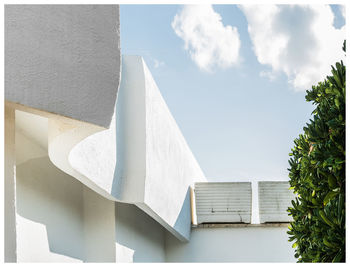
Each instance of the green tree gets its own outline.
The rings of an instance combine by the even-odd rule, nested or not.
[[[290,225],[288,233],[290,236],[289,241],[294,242],[293,246],[296,250],[295,256],[299,262],[345,262],[345,93],[346,83],[345,78],[346,68],[341,60],[332,67],[332,75],[327,77],[324,81],[319,83],[306,93],[306,100],[312,102],[316,107],[312,113],[313,117],[304,129],[304,133],[294,140],[295,145],[290,153],[289,166],[290,188],[296,195],[296,199],[292,201],[292,207],[288,208],[289,215],[293,216],[293,221]],[[343,49],[345,53],[345,40]]]

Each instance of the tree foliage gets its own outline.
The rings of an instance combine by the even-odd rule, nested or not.
[[[293,221],[290,225],[288,233],[290,236],[289,241],[294,242],[293,246],[296,250],[295,256],[299,262],[345,262],[345,256],[345,91],[346,85],[345,78],[346,68],[341,60],[332,67],[332,75],[323,81],[306,93],[306,100],[312,102],[316,107],[312,113],[313,117],[304,129],[304,133],[294,140],[295,145],[291,150],[289,162],[290,166],[289,173],[291,189],[298,196],[292,202],[292,207],[288,208],[289,215],[293,216]],[[345,41],[343,49],[345,53]]]

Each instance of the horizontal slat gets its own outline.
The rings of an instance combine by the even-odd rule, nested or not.
[[[245,185],[249,185],[252,183],[250,182],[199,182],[195,183],[196,188],[198,185],[198,187],[203,186],[228,186]]]
[[[210,212],[202,212],[197,214],[197,216],[206,215],[210,216],[211,215],[225,215],[229,216],[231,215],[240,216],[238,215],[244,216],[251,215],[251,213],[249,212],[227,212],[217,211],[212,213]]]
[[[213,213],[202,213],[197,215],[197,217],[200,216],[205,216],[210,218],[210,216],[219,216],[217,215],[224,216],[228,216],[226,217],[232,216],[236,216],[234,217],[239,218],[245,216],[249,216],[250,218],[251,214],[252,213],[232,213],[220,212],[217,212]],[[286,218],[284,219],[288,219],[290,218]],[[268,218],[270,217],[265,217]],[[283,216],[282,218],[284,218]]]
[[[236,198],[225,196],[197,196],[196,199],[201,200],[214,201],[218,200],[219,201],[233,201],[237,202],[244,201],[249,201],[251,200],[251,196],[242,197],[238,198]]]
[[[196,205],[197,207],[197,209],[202,208],[214,208],[212,207],[221,208],[242,208],[240,207],[245,208],[250,208],[250,205],[246,204],[247,205],[228,205],[222,204],[218,203],[220,204],[215,204],[209,205],[211,204],[205,205]]]
[[[249,206],[237,207],[230,207],[218,206],[215,206],[211,207],[197,207],[197,212],[203,210],[214,210],[218,209],[227,210],[251,210]]]
[[[215,207],[219,206],[226,207],[240,207],[244,206],[245,207],[249,207],[250,205],[251,204],[247,202],[245,203],[234,203],[236,204],[230,203],[197,203],[197,208],[204,207],[212,207],[216,206]]]
[[[195,188],[194,192],[195,191],[196,192],[200,191],[200,192],[204,191],[202,192],[212,191],[233,192],[239,192],[243,191],[243,192],[247,191],[251,191],[251,188],[240,187],[238,188],[221,188],[217,187],[219,188]]]
[[[233,194],[238,195],[242,195],[251,193],[251,191],[249,190],[241,190],[237,191],[231,190],[196,190],[195,193],[200,194],[214,193],[228,194],[232,195]]]
[[[250,209],[234,209],[218,208],[213,209],[215,208],[211,209],[198,209],[197,212],[199,214],[203,212],[212,212],[212,213],[216,211],[231,212],[237,213],[246,212],[251,212]]]
[[[224,189],[235,190],[239,189],[248,190],[252,187],[249,185],[241,185],[225,186],[218,186],[213,185],[209,186],[196,186],[195,189],[198,190],[211,190]]]
[[[265,202],[259,203],[259,207],[263,207],[267,206],[274,207],[289,206],[287,205],[292,206],[291,202],[287,201],[289,202],[285,202],[271,203],[267,203]]]
[[[197,206],[197,210],[202,209],[220,208],[231,209],[250,209],[250,205],[234,205],[236,206],[230,205],[232,206],[226,205],[200,205],[202,206]]]
[[[287,207],[284,209],[285,208],[277,209],[273,207],[269,208],[265,208],[259,209],[261,214],[261,212],[266,212],[268,211],[271,212],[277,212],[275,213],[281,212],[279,213],[284,213],[286,212],[287,214]]]
[[[197,215],[203,214],[204,213],[213,214],[218,212],[227,213],[227,214],[232,213],[238,214],[251,213],[251,211],[247,210],[230,210],[220,209],[217,209],[213,210],[198,210]]]
[[[196,198],[204,198],[202,199],[209,198],[213,198],[218,197],[218,198],[235,199],[239,199],[243,198],[243,199],[247,198],[251,198],[251,194],[247,192],[246,194],[242,194],[238,195],[234,194],[229,194],[211,193],[204,194],[202,193],[196,193]]]
[[[198,196],[194,199],[201,201],[219,201],[238,202],[251,201],[251,197],[237,198],[233,198],[221,196],[209,197],[202,197]]]

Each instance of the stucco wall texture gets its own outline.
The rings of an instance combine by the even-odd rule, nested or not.
[[[5,99],[20,104],[105,127],[109,127],[114,110],[120,78],[120,52],[119,5],[5,5]]]
[[[169,262],[296,262],[294,255],[294,250],[288,240],[288,236],[286,233],[288,229],[286,226],[273,226],[269,227],[262,225],[257,226],[243,227],[212,227],[206,228],[198,227],[192,229],[191,238],[190,243],[181,243],[172,236],[167,233],[165,242],[166,252],[166,261]]]

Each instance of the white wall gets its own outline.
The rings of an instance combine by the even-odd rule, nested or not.
[[[53,165],[48,156],[47,145],[48,119],[43,117],[20,111],[16,111],[16,151],[17,173],[16,207],[17,217],[17,262],[115,262],[115,211],[114,202],[104,198]]]
[[[17,258],[18,262],[68,262],[82,261],[84,257],[83,207],[82,184],[58,169],[51,163],[45,151],[21,133],[16,133],[16,152],[20,160],[17,166],[16,210],[17,214]],[[29,157],[23,158],[30,153]],[[37,153],[36,157],[32,154]]]
[[[165,262],[165,257],[164,244],[165,232],[164,228],[157,222],[134,205],[115,202],[116,226],[115,240],[116,244],[116,262]]]
[[[103,197],[85,186],[83,186],[84,208],[84,232],[85,258],[85,262],[116,262],[115,236],[115,209],[114,202]]]
[[[297,262],[294,258],[294,252],[288,240],[287,231],[287,226],[279,227],[256,226],[252,225],[247,227],[239,227],[235,226],[226,228],[222,227],[214,228],[192,228],[190,243],[181,243],[172,236],[166,233],[166,261],[169,262]]]
[[[294,262],[294,252],[288,239],[286,226],[251,225],[209,228],[196,227],[192,229],[190,241],[186,243],[181,242],[156,221],[135,205],[114,202],[104,198],[88,188],[75,179],[55,167],[48,158],[47,149],[44,138],[47,131],[47,119],[39,116],[16,111],[16,150],[17,172],[16,210],[17,214],[17,261],[22,262],[166,262],[273,262],[277,261],[286,262]]]

